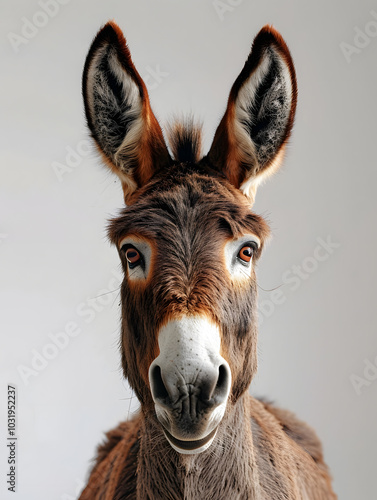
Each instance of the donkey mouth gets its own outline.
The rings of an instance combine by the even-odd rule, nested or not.
[[[185,454],[195,454],[200,453],[204,451],[211,445],[214,438],[217,432],[217,427],[206,436],[198,440],[181,440],[176,438],[165,429],[163,429],[166,437],[169,442],[174,449],[180,453]]]

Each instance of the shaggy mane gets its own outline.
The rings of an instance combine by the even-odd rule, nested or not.
[[[194,163],[199,161],[202,157],[202,124],[195,123],[193,118],[192,117],[182,120],[176,120],[167,126],[167,138],[172,154],[174,160],[181,162],[190,162]]]

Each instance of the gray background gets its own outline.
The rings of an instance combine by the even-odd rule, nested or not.
[[[0,264],[1,268],[1,436],[0,445],[1,497],[31,500],[73,500],[85,481],[90,461],[103,433],[133,412],[138,405],[121,375],[118,348],[119,306],[118,256],[105,239],[105,221],[123,205],[119,182],[100,165],[92,147],[89,152],[80,89],[82,68],[90,42],[101,25],[114,18],[126,34],[136,67],[147,82],[153,109],[163,125],[177,112],[192,113],[204,121],[206,151],[223,112],[230,87],[242,67],[254,36],[264,24],[271,23],[282,33],[291,50],[298,74],[299,101],[296,125],[283,169],[258,190],[255,211],[269,218],[274,236],[258,265],[261,311],[259,371],[251,387],[252,394],[265,395],[313,425],[321,438],[339,498],[346,500],[375,499],[375,493],[377,364],[376,311],[376,98],[377,4],[371,1],[325,2],[223,0],[157,1],[69,1],[45,21],[37,1],[1,1],[0,40],[2,85],[1,104]],[[6,384],[18,386],[18,486],[16,495],[6,492]],[[63,331],[73,321],[81,332],[68,340],[64,348],[49,350],[51,336]],[[8,37],[22,34],[25,18],[45,24],[15,49]],[[46,352],[52,357],[27,377],[21,378],[20,371],[31,368],[36,353]],[[338,244],[316,259],[319,238]],[[67,169],[59,178],[54,170],[58,162]],[[359,29],[370,34],[354,39]],[[347,58],[343,52],[355,48]],[[270,291],[278,286],[279,294]]]

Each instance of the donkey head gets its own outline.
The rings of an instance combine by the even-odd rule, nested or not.
[[[271,27],[265,26],[256,37],[246,64],[232,87],[225,113],[218,127],[209,153],[203,157],[200,150],[200,132],[190,122],[170,129],[170,155],[159,125],[151,109],[146,86],[134,66],[124,36],[116,24],[108,23],[97,35],[88,54],[83,75],[83,91],[87,121],[96,144],[107,166],[118,175],[122,183],[126,206],[120,216],[110,222],[109,239],[117,246],[125,275],[121,289],[122,305],[122,361],[124,372],[140,401],[145,414],[156,415],[170,445],[180,453],[198,453],[208,448],[213,440],[224,416],[247,389],[257,368],[257,293],[254,267],[268,233],[268,227],[262,218],[250,211],[258,184],[279,167],[293,123],[297,94],[294,67],[288,48],[279,34]]]

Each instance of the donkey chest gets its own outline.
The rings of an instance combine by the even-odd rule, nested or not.
[[[166,457],[150,462],[148,457],[139,456],[139,464],[137,470],[137,500],[143,500],[229,500],[263,500],[269,498],[262,493],[259,484],[258,475],[255,465],[245,460],[237,460],[237,456],[221,457],[213,453],[205,461],[192,457],[176,461],[166,461]]]
[[[211,474],[206,474],[205,478],[198,477],[195,475],[190,475],[184,479],[178,488],[174,480],[171,484],[168,479],[165,483],[165,489],[163,493],[155,489],[153,484],[147,486],[143,479],[138,480],[137,496],[136,500],[164,500],[168,499],[175,500],[242,500],[267,500],[267,496],[262,493],[257,484],[252,484],[248,481],[239,482],[238,478],[233,477],[226,473],[220,477],[214,469]]]
[[[215,467],[211,474],[207,474],[205,478],[188,477],[186,481],[183,500],[195,500],[199,499],[212,500],[216,499],[253,500],[262,500],[260,489],[258,484],[253,482],[250,477],[241,479],[228,471],[225,471],[219,474]]]

